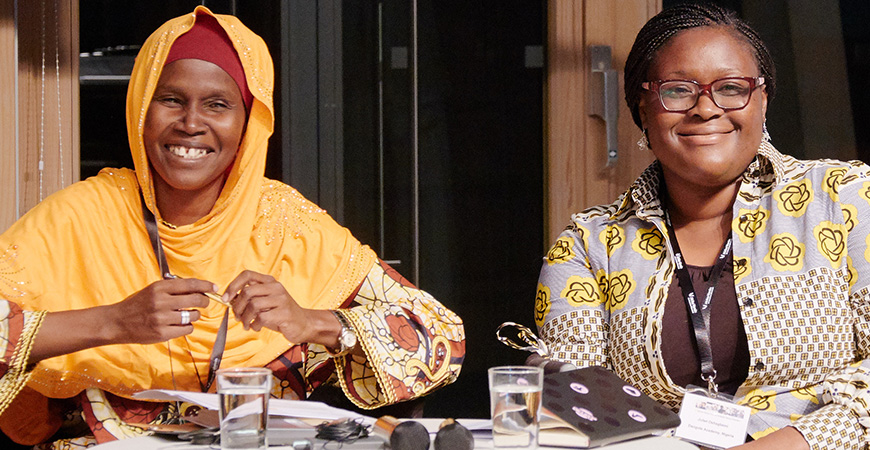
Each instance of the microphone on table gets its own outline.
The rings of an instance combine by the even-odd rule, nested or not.
[[[434,441],[434,450],[474,450],[474,441],[472,433],[468,429],[451,418],[447,418],[440,426]]]
[[[391,416],[383,416],[375,422],[372,434],[379,436],[387,442],[392,450],[428,450],[430,446],[430,439],[428,431],[421,423],[413,421],[401,421]],[[434,440],[434,450],[474,450],[474,439],[471,431],[450,417],[441,423]]]
[[[383,416],[377,420],[373,428],[373,434],[379,436],[387,442],[392,450],[428,450],[430,445],[430,439],[428,431],[423,425],[418,422],[412,421],[400,421],[392,416]]]

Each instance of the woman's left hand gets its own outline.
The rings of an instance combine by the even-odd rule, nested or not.
[[[287,291],[284,286],[272,276],[247,270],[237,276],[228,286],[224,295],[224,300],[230,303],[235,316],[246,329],[260,330],[264,327],[280,332],[292,343],[320,343],[331,347],[335,347],[340,329],[340,324],[329,311],[307,309],[300,306]]]

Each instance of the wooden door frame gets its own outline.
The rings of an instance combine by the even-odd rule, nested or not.
[[[635,144],[640,135],[624,102],[623,75],[624,63],[637,32],[645,22],[663,8],[660,0],[548,0],[547,25],[547,72],[545,86],[545,177],[546,189],[545,243],[550,244],[569,223],[571,215],[587,207],[614,201],[653,159],[651,153],[639,151]],[[590,69],[586,49],[592,45],[607,45],[611,47],[613,67],[618,71],[620,80],[619,97],[620,102],[618,123],[619,159],[615,167],[605,168],[606,159],[605,126],[600,119],[587,114],[587,87]]]

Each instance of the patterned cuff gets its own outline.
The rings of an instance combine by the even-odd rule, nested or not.
[[[606,350],[609,327],[603,318],[603,314],[599,309],[579,308],[547,321],[539,329],[540,336],[550,349],[550,358],[558,361],[571,363],[579,367],[594,365],[609,366]]]
[[[383,386],[387,386],[384,373],[374,369],[376,367],[381,367],[381,355],[369,353],[372,346],[370,342],[366,341],[366,336],[372,335],[361,326],[362,322],[355,308],[337,310],[341,316],[355,329],[357,340],[357,346],[363,350],[363,354],[359,355],[355,353],[336,354],[327,349],[328,353],[334,362],[337,377],[342,390],[353,404],[362,409],[370,409],[395,402],[395,399],[390,399],[389,392],[384,392]]]
[[[14,353],[8,364],[7,370],[0,378],[0,414],[2,414],[25,385],[30,376],[32,366],[28,368],[28,363],[35,338],[48,311],[24,311],[24,325],[15,345]]]
[[[811,449],[864,449],[866,440],[865,429],[857,422],[856,417],[850,409],[840,404],[831,403],[796,420],[791,425],[800,432],[808,443]]]

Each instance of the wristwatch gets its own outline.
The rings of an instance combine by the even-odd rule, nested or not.
[[[338,351],[332,354],[332,356],[338,356],[343,355],[351,351],[357,344],[357,336],[354,328],[353,327],[344,315],[337,311],[332,311],[334,315],[341,325],[341,330],[339,336],[340,347]]]

